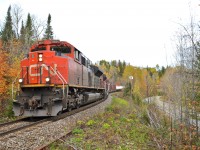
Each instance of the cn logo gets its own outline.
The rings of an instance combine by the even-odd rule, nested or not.
[[[44,69],[48,71],[48,69],[49,69],[47,65],[43,64],[42,63],[39,67],[38,64],[32,64],[34,65],[30,65],[29,71],[29,75],[33,77],[34,76],[39,76],[43,74],[43,71]],[[56,72],[57,64],[54,64],[54,66],[53,71],[50,66],[50,74],[54,76],[55,74],[56,76],[55,70]],[[32,68],[38,69],[38,71],[36,74],[35,71],[33,72],[34,69]],[[39,68],[40,66],[41,68],[41,73],[40,75]]]

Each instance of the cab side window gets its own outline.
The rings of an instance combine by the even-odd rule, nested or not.
[[[86,65],[86,58],[83,56],[81,56],[81,62],[85,67]]]
[[[75,47],[75,52],[74,50],[75,55],[75,59],[80,62],[81,54],[80,56],[80,51],[78,51]]]
[[[79,61],[79,55],[78,51],[75,51],[75,59]]]

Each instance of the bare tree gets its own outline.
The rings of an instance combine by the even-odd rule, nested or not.
[[[33,15],[31,18],[32,18],[33,33],[33,38],[36,42],[37,41],[41,39],[41,36],[45,28],[45,21],[42,21],[37,18],[37,17]]]
[[[19,39],[20,35],[19,31],[20,33],[20,24],[22,20],[23,15],[22,12],[23,12],[22,8],[18,5],[14,4],[12,7],[12,14],[13,26],[16,34],[16,38]]]
[[[199,129],[198,122],[198,114],[196,105],[198,100],[197,96],[198,90],[198,84],[199,80],[198,75],[198,69],[195,64],[198,60],[197,55],[198,50],[199,52],[199,45],[198,47],[199,39],[199,28],[197,23],[195,23],[194,18],[193,16],[190,16],[190,22],[188,25],[184,25],[180,23],[177,24],[179,24],[181,28],[178,34],[177,35],[177,65],[179,66],[179,70],[180,78],[182,79],[181,98],[181,109],[183,108],[182,106],[184,106],[184,120],[186,125],[187,125],[189,133],[190,137],[192,133],[189,129],[191,126],[195,125],[196,127],[196,133],[199,133],[198,132],[198,127]],[[193,119],[193,116],[195,116],[195,119]],[[198,139],[198,134],[197,134],[197,138],[195,139]],[[182,118],[181,116],[181,120],[182,122]]]

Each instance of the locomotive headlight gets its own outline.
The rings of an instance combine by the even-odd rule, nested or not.
[[[42,54],[39,54],[39,58],[42,58]]]
[[[42,61],[43,60],[43,56],[44,55],[40,54],[37,56],[39,57],[39,61]]]
[[[22,83],[23,81],[23,79],[21,77],[19,80],[19,83]]]
[[[48,77],[45,79],[48,84],[50,82],[50,78]]]
[[[42,58],[40,56],[39,61],[42,61]]]

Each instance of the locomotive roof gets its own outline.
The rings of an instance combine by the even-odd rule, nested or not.
[[[55,40],[42,40],[40,41],[39,41],[31,46],[30,51],[34,51],[37,47],[41,47],[47,45],[63,46],[66,46],[75,47],[69,43],[65,41]]]
[[[80,51],[78,52],[82,54],[81,55],[92,63],[90,59],[89,59],[79,50],[71,44],[65,41],[55,40],[42,40],[38,41],[34,44],[31,46],[30,51],[31,52],[35,51],[46,50],[45,47],[47,45],[58,46],[62,46],[65,47],[63,46],[72,47],[77,51]]]

